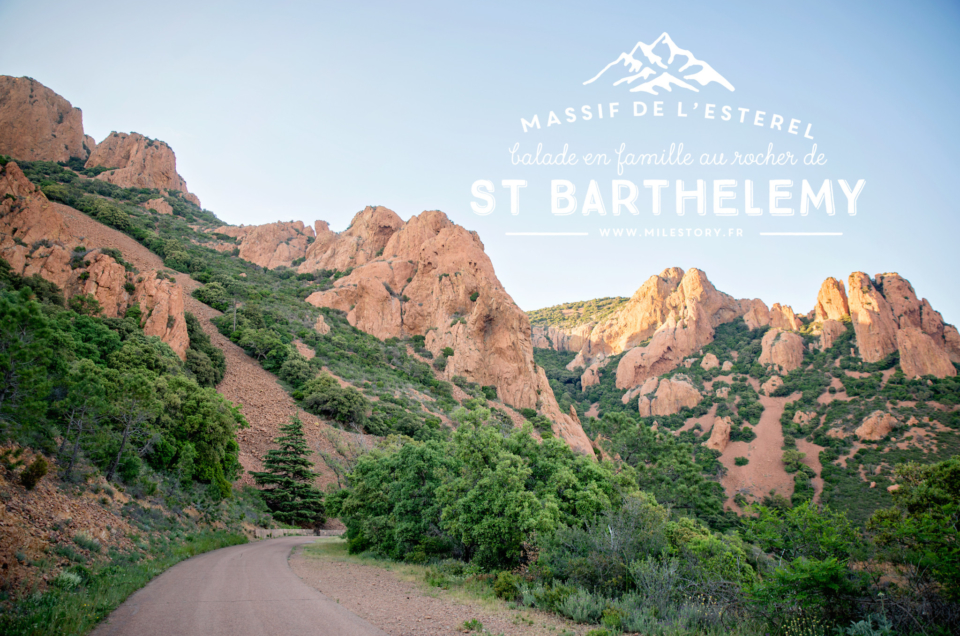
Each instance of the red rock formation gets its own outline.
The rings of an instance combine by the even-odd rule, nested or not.
[[[900,329],[897,333],[897,338],[901,368],[906,376],[910,378],[933,375],[939,378],[956,376],[956,370],[947,352],[942,348],[938,347],[933,338],[923,332],[917,327],[910,326]]]
[[[441,211],[426,211],[403,224],[393,212],[384,208],[368,208],[357,215],[348,230],[336,236],[318,237],[308,253],[307,260],[300,268],[354,269],[350,275],[338,279],[332,289],[312,294],[306,301],[317,306],[334,308],[346,312],[349,323],[380,338],[426,335],[426,347],[438,357],[447,346],[454,350],[454,356],[448,357],[444,377],[459,375],[481,384],[497,386],[501,400],[518,408],[536,408],[555,422],[555,432],[580,452],[592,454],[592,446],[577,422],[559,409],[544,373],[534,362],[529,321],[500,284],[478,236],[451,222]],[[328,246],[326,253],[314,248],[318,243]]]
[[[830,318],[824,320],[821,329],[821,349],[826,350],[833,346],[836,339],[846,331],[846,324]]]
[[[764,336],[762,340],[762,350],[758,362],[764,365],[774,365],[781,373],[786,373],[800,366],[802,362],[805,348],[802,337],[795,333],[778,329],[770,329]]]
[[[312,272],[324,269],[344,271],[361,266],[383,254],[397,259],[400,253],[412,254],[420,244],[437,233],[440,225],[451,224],[444,214],[438,211],[421,214],[422,219],[391,247],[391,251],[385,252],[388,242],[404,224],[394,212],[381,206],[366,208],[355,216],[347,230],[339,234],[331,232],[326,222],[316,222],[316,240],[307,250],[304,263],[300,265],[298,272]]]
[[[83,133],[82,114],[79,108],[75,108],[65,99],[35,80],[26,77],[18,78],[0,75],[0,154],[27,161],[66,161],[73,157],[86,159],[95,146]]]
[[[897,324],[889,304],[867,275],[861,272],[855,272],[849,276],[849,307],[857,338],[857,344],[861,358],[868,362],[877,362],[897,350],[896,337]]]
[[[696,269],[689,269],[682,277],[672,292],[662,297],[663,290],[653,278],[645,284],[657,295],[644,295],[644,305],[634,302],[637,298],[636,294],[625,307],[614,315],[615,321],[620,320],[619,314],[629,311],[631,307],[654,310],[654,317],[666,314],[666,318],[653,334],[648,345],[631,349],[621,359],[618,365],[616,387],[623,389],[629,389],[642,383],[645,379],[665,373],[677,367],[684,359],[712,341],[715,327],[743,315],[740,304],[731,297],[716,290],[704,273]],[[670,283],[682,270],[674,269],[663,272],[670,275]],[[621,338],[620,342],[629,342],[630,338]],[[590,340],[598,333],[596,328]]]
[[[770,318],[769,323],[771,328],[787,331],[798,331],[802,325],[798,318],[790,306],[782,306],[778,303],[774,303],[770,310]]]
[[[815,310],[816,320],[822,322],[829,320],[840,321],[850,316],[848,301],[843,282],[833,277],[826,279],[822,284],[818,295]]]
[[[678,376],[660,381],[655,396],[652,400],[646,396],[642,396],[638,402],[639,413],[642,417],[671,415],[677,413],[683,408],[692,408],[700,402],[701,395],[685,376]]]
[[[103,315],[109,317],[121,316],[133,303],[139,303],[142,310],[142,326],[146,335],[161,337],[183,360],[189,343],[184,315],[184,294],[180,285],[158,275],[156,271],[142,272],[139,276],[129,272],[111,257],[96,250],[75,252],[73,248],[81,244],[76,232],[72,231],[69,222],[59,210],[60,206],[51,202],[27,180],[15,162],[9,162],[0,172],[0,255],[9,262],[14,271],[25,276],[37,274],[61,287],[68,298],[78,294],[90,294],[100,303]],[[74,254],[82,255],[83,262],[90,263],[76,268],[70,266]],[[134,286],[133,292],[128,291],[127,283]],[[96,247],[86,243],[85,248]]]
[[[723,417],[715,417],[710,437],[703,445],[708,448],[722,452],[725,450],[730,440],[733,421],[728,415]]]
[[[587,341],[592,330],[597,323],[589,322],[570,328],[559,327],[552,325],[538,325],[532,327],[532,339],[534,348],[547,348],[559,351],[580,351]]]
[[[877,410],[863,420],[861,424],[854,432],[857,437],[861,440],[868,441],[877,441],[881,439],[891,432],[899,423],[897,419],[890,414],[880,410]]]
[[[173,208],[162,198],[154,198],[140,205],[145,209],[151,210],[164,215],[173,215]]]
[[[164,142],[150,139],[138,133],[121,133],[113,132],[101,142],[91,154],[85,165],[88,168],[101,166],[115,169],[99,174],[96,178],[125,188],[153,188],[161,190],[175,190],[183,193],[184,197],[199,206],[199,199],[188,191],[186,182],[177,172],[174,151]]]
[[[710,370],[716,368],[720,366],[718,357],[711,353],[707,353],[702,360],[700,366],[705,370]]]
[[[781,377],[777,375],[774,375],[761,385],[761,392],[766,395],[769,396],[778,388],[784,384]]]
[[[291,267],[294,261],[305,256],[311,240],[315,236],[313,228],[304,226],[302,221],[292,221],[253,226],[223,226],[211,231],[236,238],[239,248],[239,257],[243,259],[269,269],[280,267]]]
[[[745,310],[743,318],[748,327],[752,330],[770,324],[770,313],[765,303],[759,299],[745,300],[740,303]]]

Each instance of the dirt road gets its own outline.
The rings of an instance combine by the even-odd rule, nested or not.
[[[209,552],[176,565],[132,596],[93,632],[94,636],[265,636],[298,635],[385,636],[385,633],[301,581],[288,565],[287,559],[293,546],[314,542],[316,537],[290,537],[256,542]]]

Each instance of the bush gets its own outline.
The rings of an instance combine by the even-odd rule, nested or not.
[[[748,464],[749,463],[749,459],[747,457],[740,456],[736,457],[735,456],[734,462],[736,466],[744,466]]]
[[[515,574],[504,571],[498,573],[493,585],[493,590],[497,597],[505,600],[512,601],[518,599],[520,588],[520,578]]]
[[[23,470],[20,476],[20,483],[28,490],[32,490],[36,485],[48,471],[48,464],[43,457],[38,457]]]

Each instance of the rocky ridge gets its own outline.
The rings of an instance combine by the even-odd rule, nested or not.
[[[16,273],[26,276],[38,275],[62,288],[68,298],[86,293],[97,300],[105,317],[122,316],[129,307],[138,303],[142,311],[141,325],[146,335],[160,337],[184,360],[189,343],[184,315],[184,295],[182,286],[156,270],[132,271],[101,249],[87,249],[83,241],[84,234],[70,218],[73,209],[49,201],[23,174],[15,162],[8,162],[0,171],[0,254]]]

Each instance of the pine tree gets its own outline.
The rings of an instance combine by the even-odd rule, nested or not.
[[[299,526],[312,527],[322,524],[325,519],[323,493],[313,485],[314,474],[311,469],[314,464],[307,458],[309,451],[301,420],[296,415],[291,418],[291,422],[281,427],[282,435],[273,441],[280,447],[268,451],[264,459],[265,472],[251,472],[257,485],[261,487],[261,493],[274,518],[283,523]]]

